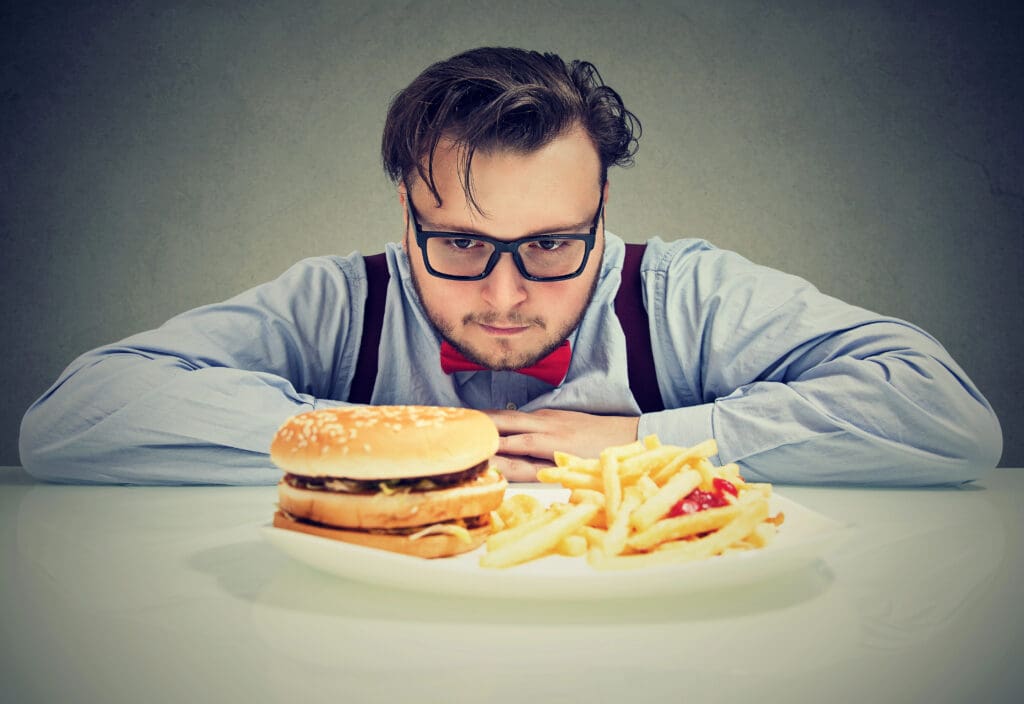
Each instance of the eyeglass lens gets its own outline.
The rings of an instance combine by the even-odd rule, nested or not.
[[[581,267],[586,253],[586,243],[581,239],[552,237],[518,242],[516,250],[519,261],[528,275],[541,278],[561,277],[574,273]],[[426,254],[432,268],[445,275],[464,277],[477,277],[486,270],[496,248],[492,243],[471,238],[431,237],[427,240]]]

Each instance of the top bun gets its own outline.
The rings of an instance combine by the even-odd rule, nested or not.
[[[366,480],[423,477],[463,471],[491,458],[498,449],[498,431],[486,413],[470,409],[428,406],[349,406],[302,413],[287,420],[277,431],[270,448],[271,460],[286,472],[307,477],[330,477]]]

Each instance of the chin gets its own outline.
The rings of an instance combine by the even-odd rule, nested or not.
[[[492,340],[480,345],[466,344],[460,341],[448,341],[468,358],[490,369],[498,371],[511,371],[533,364],[545,356],[556,346],[561,343],[561,339],[557,342],[553,343],[546,341],[530,345],[509,344],[509,341],[500,340],[496,342]]]

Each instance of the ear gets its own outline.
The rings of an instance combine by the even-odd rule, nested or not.
[[[403,222],[402,248],[408,256],[408,233],[410,225],[409,218],[409,210],[406,204],[407,197],[408,197],[404,183],[400,183],[397,190],[398,199],[401,207]]]
[[[405,184],[404,183],[400,183],[397,188],[397,194],[399,203],[405,215],[403,216],[405,220],[407,220],[408,210],[406,203],[408,197]]]
[[[603,210],[601,217],[601,231],[604,232],[607,228],[607,210],[610,194],[610,182],[606,179],[604,184],[602,196]]]

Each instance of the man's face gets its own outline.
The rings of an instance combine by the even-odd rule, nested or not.
[[[600,200],[607,195],[600,190],[600,161],[596,149],[583,131],[572,131],[532,154],[475,152],[471,167],[473,194],[482,214],[467,201],[458,172],[458,152],[443,141],[435,152],[433,169],[442,204],[439,208],[426,185],[417,177],[410,182],[412,200],[421,229],[484,235],[507,241],[535,234],[588,233]],[[576,278],[551,282],[530,281],[521,275],[510,254],[503,254],[488,277],[475,281],[456,281],[434,277],[426,270],[413,227],[407,216],[404,244],[410,262],[414,283],[427,314],[444,339],[471,360],[492,369],[507,370],[530,365],[557,347],[579,323],[594,289],[603,253],[603,218],[597,230],[597,240],[583,273]],[[404,187],[399,190],[404,205]]]

